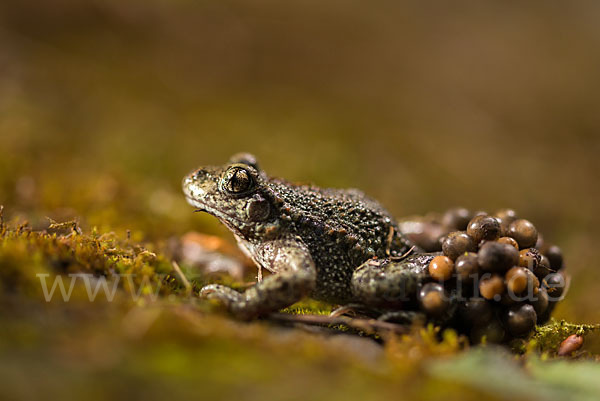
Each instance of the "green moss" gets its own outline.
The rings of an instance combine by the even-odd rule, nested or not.
[[[559,320],[551,319],[549,323],[541,326],[537,326],[533,335],[529,341],[525,343],[522,350],[533,351],[542,353],[544,358],[556,355],[561,342],[571,335],[576,334],[584,337],[592,333],[600,330],[600,324],[578,324],[570,323],[564,320]]]
[[[182,285],[168,276],[173,271],[170,262],[164,256],[155,254],[139,244],[132,243],[127,239],[120,239],[111,233],[100,235],[95,231],[89,234],[83,234],[75,222],[60,223],[52,222],[47,231],[33,231],[26,223],[13,228],[5,226],[1,234],[0,251],[0,284],[3,288],[3,294],[18,293],[27,296],[41,296],[40,279],[46,275],[51,282],[56,276],[67,276],[77,274],[85,274],[119,281],[119,287],[127,291],[139,291],[141,295],[146,295],[158,288],[162,296],[181,291]],[[65,231],[69,232],[60,234],[51,231]],[[170,285],[162,286],[166,279]]]
[[[286,313],[295,314],[306,314],[327,315],[332,312],[332,305],[314,300],[309,299],[305,299],[281,311]]]

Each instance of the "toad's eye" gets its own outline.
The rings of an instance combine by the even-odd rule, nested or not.
[[[223,189],[228,193],[237,195],[246,193],[253,188],[254,184],[254,180],[251,174],[245,169],[241,167],[232,167],[227,170],[223,178],[222,185]]]

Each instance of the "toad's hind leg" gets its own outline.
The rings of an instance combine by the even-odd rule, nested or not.
[[[264,250],[269,255],[268,259],[270,270],[276,272],[242,293],[221,285],[208,285],[201,290],[200,296],[221,301],[232,314],[243,319],[248,319],[273,312],[293,304],[315,289],[316,281],[316,269],[313,261],[308,252],[304,247],[294,244],[289,244],[282,241],[274,242],[266,246]]]
[[[375,259],[365,262],[354,271],[351,282],[352,291],[356,300],[370,306],[375,306],[399,308],[408,308],[414,305],[416,300],[416,294],[422,282],[428,278],[427,269],[430,262],[437,254],[417,254],[408,256],[399,261],[391,259]]]

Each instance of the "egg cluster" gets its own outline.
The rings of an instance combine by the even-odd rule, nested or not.
[[[492,215],[482,212],[472,213],[465,209],[451,209],[444,214],[439,224],[427,226],[438,235],[438,240],[423,244],[431,251],[441,250],[441,254],[431,260],[428,270],[430,280],[420,288],[418,299],[421,310],[432,320],[440,321],[469,335],[474,343],[480,342],[485,337],[487,342],[503,342],[530,334],[536,325],[546,322],[557,302],[563,297],[566,285],[561,249],[556,246],[546,244],[534,225],[528,220],[518,218],[515,212],[509,209],[501,210]]]

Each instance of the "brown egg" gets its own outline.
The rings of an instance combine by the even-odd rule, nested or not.
[[[501,235],[503,236],[507,235],[509,225],[517,219],[516,212],[511,209],[502,209],[495,213],[494,217],[495,217],[499,220],[501,229]]]
[[[530,280],[525,268],[521,267],[513,267],[506,273],[505,280],[507,289],[509,292],[509,294],[521,294],[527,290]]]
[[[537,241],[538,234],[537,230],[533,224],[529,221],[524,219],[519,219],[514,221],[509,225],[508,232],[508,236],[513,237],[518,243],[521,249],[527,248],[534,247]]]
[[[506,208],[508,209],[500,209],[493,215],[501,219],[509,220],[510,223],[518,218],[516,212],[512,209]]]
[[[470,283],[474,281],[477,277],[479,272],[479,267],[477,254],[472,252],[467,252],[460,256],[456,259],[454,268],[457,275],[457,279],[464,283]]]
[[[548,296],[547,292],[545,288],[540,288],[540,289],[534,300],[531,303],[535,310],[538,317],[538,324],[542,324],[541,319],[545,314],[549,304]]]
[[[451,278],[454,271],[454,262],[446,256],[440,255],[432,259],[429,265],[429,273],[431,277],[439,281],[445,281]]]
[[[555,271],[560,270],[563,266],[563,258],[561,249],[557,245],[552,245],[546,250],[545,255],[548,259],[550,263],[550,267]]]
[[[519,257],[519,253],[513,246],[493,241],[488,241],[481,246],[478,255],[478,261],[479,265],[483,271],[504,273],[505,272],[512,267],[518,265]]]
[[[507,308],[516,305],[521,304],[520,296],[518,296],[513,293],[504,292],[501,296],[500,300],[500,304]]]
[[[461,231],[466,230],[467,225],[473,216],[471,212],[467,209],[463,208],[455,208],[449,210],[443,215],[442,220],[442,224],[452,230],[456,230]]]
[[[440,316],[447,311],[450,305],[450,300],[442,285],[438,283],[426,283],[420,290],[418,294],[418,298],[421,309],[427,314],[431,316]]]
[[[539,250],[543,255],[547,249],[547,245],[542,234],[538,232],[538,238],[534,247]]]
[[[482,325],[488,322],[493,316],[493,310],[489,301],[479,297],[473,297],[460,304],[458,308],[458,314],[463,321],[471,325]]]
[[[492,241],[500,237],[500,224],[499,220],[494,217],[489,216],[485,215],[480,215],[473,218],[469,223],[467,227],[467,234],[472,237],[475,243],[478,244],[483,240]]]
[[[497,242],[513,246],[517,250],[519,250],[519,246],[517,242],[514,238],[510,237],[500,237],[497,241]]]
[[[547,290],[548,295],[550,302],[555,302],[560,300],[564,292],[566,285],[566,281],[564,277],[561,273],[551,273],[543,279],[544,286]]]
[[[524,269],[528,275],[528,279],[530,282],[529,286],[533,291],[532,290],[533,296],[537,294],[541,284],[540,280],[536,277],[534,273],[528,269]]]
[[[536,270],[541,260],[541,255],[537,249],[533,248],[527,248],[519,251],[519,266],[525,267],[532,271]]]
[[[533,271],[536,276],[540,279],[542,279],[546,276],[554,271],[550,268],[550,264],[548,259],[545,255],[541,255],[540,261]]]
[[[471,237],[463,231],[456,231],[450,233],[443,239],[442,244],[442,249],[443,253],[451,259],[454,260],[459,256],[467,252],[476,251],[476,245]]]
[[[505,317],[506,326],[508,330],[513,336],[520,337],[529,334],[535,326],[537,319],[536,313],[532,305],[526,304],[514,306],[509,309],[506,314]]]
[[[436,252],[441,251],[441,245],[440,238],[447,234],[447,229],[440,224],[427,221],[416,221],[409,220],[405,221],[401,221],[399,224],[400,231],[414,244],[421,248],[426,252]]]
[[[479,289],[480,293],[485,299],[497,301],[501,301],[501,296],[505,291],[505,286],[504,281],[502,277],[497,275],[493,275],[490,277],[484,278],[480,281],[479,285]]]
[[[472,343],[477,344],[484,342],[494,344],[498,344],[502,342],[505,338],[506,334],[503,325],[499,322],[497,318],[493,318],[487,323],[482,325],[478,325],[472,328],[470,334],[470,339]]]

